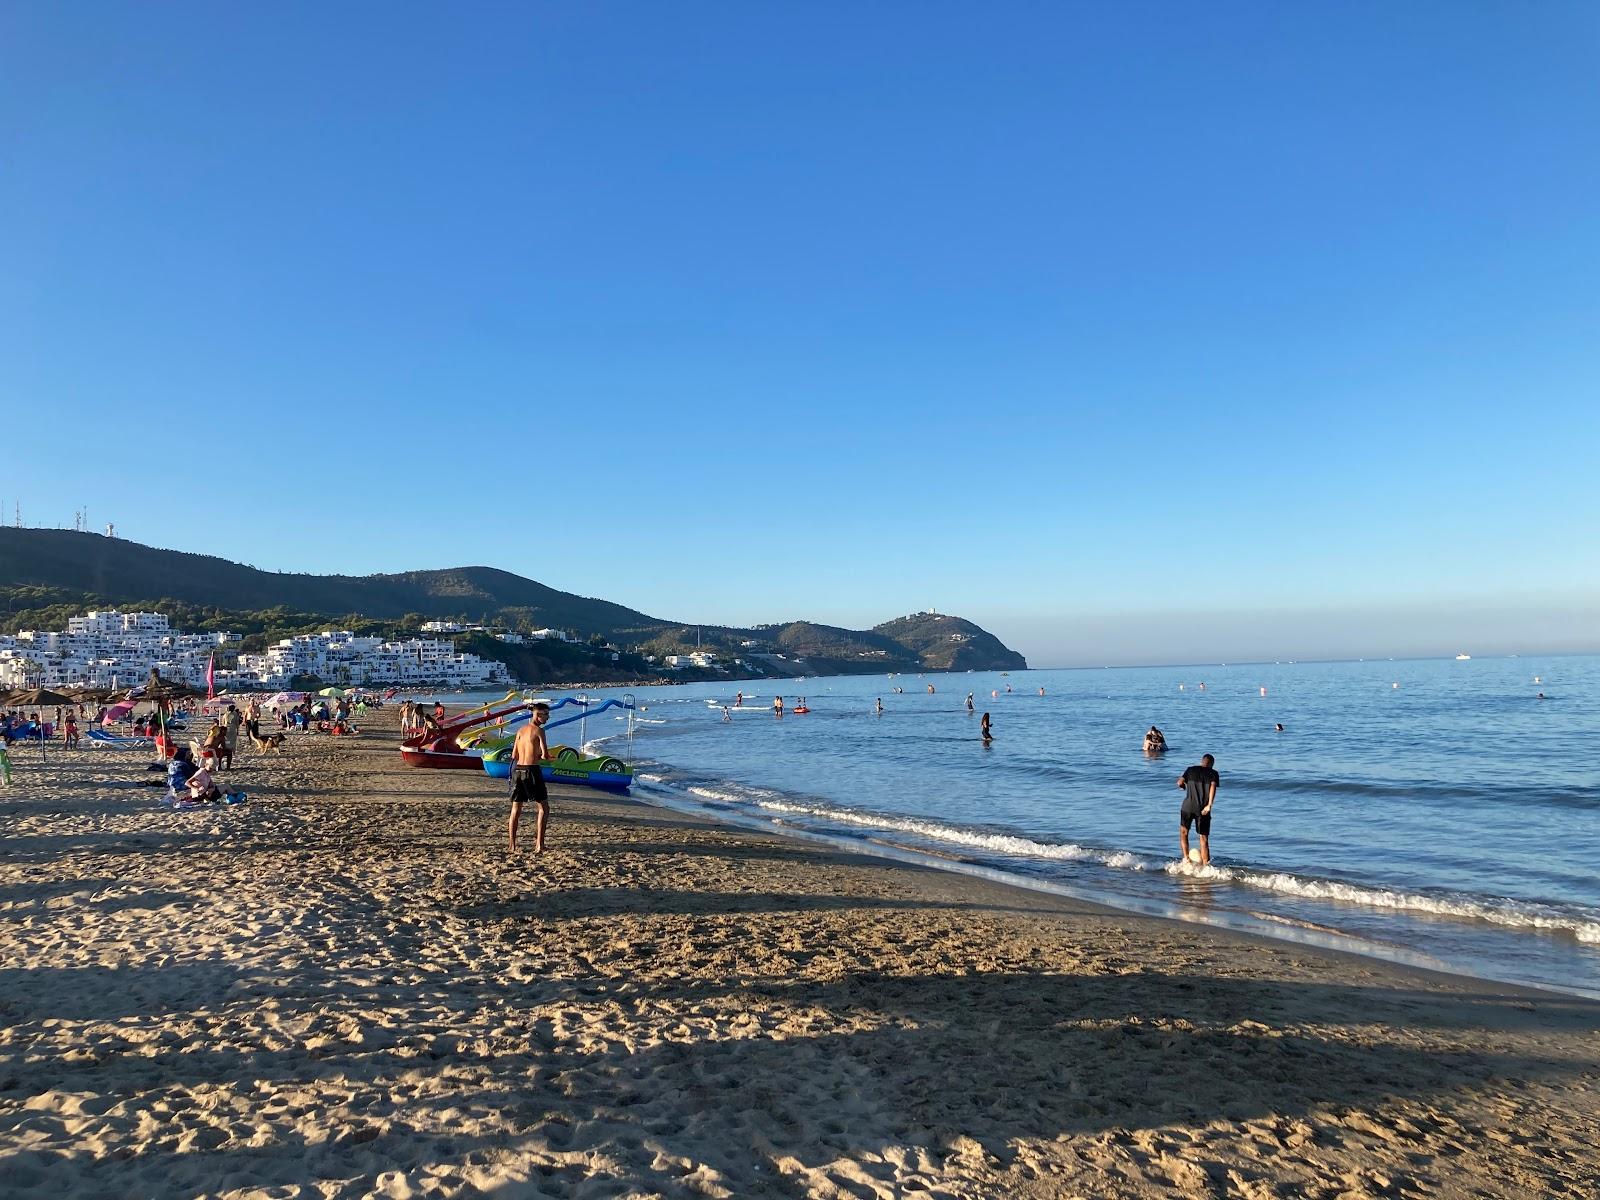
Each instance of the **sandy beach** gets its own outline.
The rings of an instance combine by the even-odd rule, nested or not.
[[[503,784],[474,773],[406,770],[397,759],[391,709],[356,739],[295,736],[281,756],[243,752],[229,783],[250,793],[246,805],[178,813],[158,804],[140,753],[16,753],[17,779],[0,799],[0,1179],[8,1196],[891,1196],[1594,1197],[1600,1166],[1600,1006],[1139,916],[728,828],[628,801],[556,787],[548,853],[505,856]]]

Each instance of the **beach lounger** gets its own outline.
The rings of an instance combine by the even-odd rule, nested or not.
[[[133,749],[147,749],[154,745],[152,738],[112,734],[103,730],[91,729],[84,735],[91,747],[100,748]]]

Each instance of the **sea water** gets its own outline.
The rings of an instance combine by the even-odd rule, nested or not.
[[[1133,908],[1233,925],[1497,979],[1600,994],[1600,772],[1594,753],[1600,721],[1600,657],[1526,657],[1450,661],[1382,661],[841,677],[635,689],[641,719],[633,738],[637,798],[858,844],[930,853],[930,861]],[[1209,751],[1220,774],[1209,869],[1178,863],[1179,774]],[[627,748],[610,713],[585,724],[584,735],[614,754]],[[1152,723],[1164,730],[1169,751],[1155,759],[1142,753],[1142,735]],[[779,685],[790,710],[804,694],[810,713],[772,716],[771,701]],[[984,712],[992,715],[993,743],[978,737]],[[722,712],[743,689],[749,711]],[[576,742],[575,726],[551,738]]]

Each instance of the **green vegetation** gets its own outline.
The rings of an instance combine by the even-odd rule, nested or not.
[[[1028,666],[1022,655],[1006,647],[994,636],[975,624],[958,617],[943,614],[919,613],[880,624],[873,630],[914,653],[927,669],[956,671],[973,670],[1023,670]]]
[[[64,629],[68,618],[94,608],[161,612],[185,632],[235,631],[245,639],[227,648],[230,653],[257,652],[285,637],[334,629],[393,639],[419,636],[426,620],[451,620],[526,635],[539,628],[557,628],[588,641],[567,643],[551,639],[512,645],[483,634],[455,635],[458,649],[501,661],[525,682],[625,680],[658,673],[665,656],[710,652],[727,672],[745,677],[951,670],[1026,669],[1026,661],[983,629],[961,618],[927,613],[896,619],[863,632],[801,621],[745,628],[667,622],[603,600],[580,597],[495,568],[471,567],[359,577],[272,573],[213,557],[162,550],[99,535],[58,530],[0,528],[0,632]],[[720,670],[689,669],[672,674],[681,680],[718,677]]]

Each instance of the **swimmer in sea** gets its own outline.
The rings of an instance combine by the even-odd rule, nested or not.
[[[784,705],[782,696],[774,697],[773,706],[773,710],[776,715],[782,716],[784,712]]]
[[[721,720],[726,723],[731,723],[732,719],[730,710],[727,706],[723,706]]]
[[[972,693],[968,693],[965,702],[965,706],[967,711],[971,712],[975,710],[974,697]]]
[[[1280,722],[1275,725],[1275,731],[1280,733],[1284,731],[1284,727]]]
[[[1143,750],[1148,755],[1158,755],[1164,753],[1167,749],[1164,738],[1164,734],[1153,724],[1144,736],[1143,743]]]
[[[987,744],[992,741],[992,734],[990,714],[986,712],[982,716],[981,720],[980,735],[982,741]]]
[[[881,697],[876,699],[875,707],[875,711],[878,715],[882,714],[884,710],[881,699]]]

